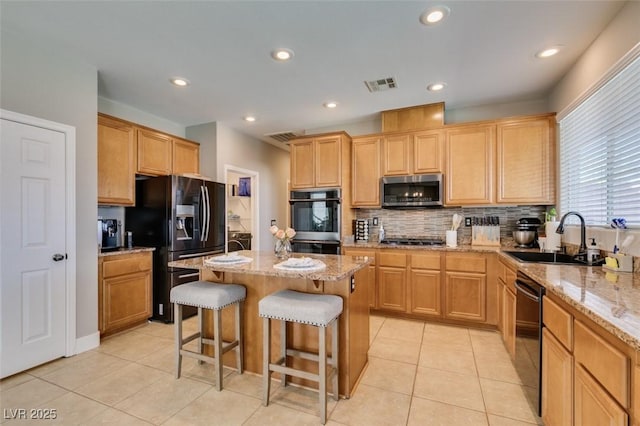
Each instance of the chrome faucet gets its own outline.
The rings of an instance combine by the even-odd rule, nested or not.
[[[574,211],[570,211],[563,215],[557,228],[556,233],[560,234],[564,234],[564,223],[566,218],[570,215],[574,215],[578,217],[581,223],[581,240],[579,249],[578,254],[574,257],[578,260],[586,261],[586,254],[587,250],[586,243],[586,228],[585,221],[583,217],[580,213]]]

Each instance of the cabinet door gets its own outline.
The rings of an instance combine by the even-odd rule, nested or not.
[[[320,137],[314,141],[315,175],[315,187],[339,187],[341,183],[342,155],[341,157],[341,136]]]
[[[503,293],[505,285],[501,279],[497,279],[497,311],[498,309],[497,317],[498,319],[497,324],[498,330],[501,334],[504,342],[504,314],[503,297],[504,297]]]
[[[554,172],[555,168],[553,143],[555,127],[553,123],[553,118],[545,118],[517,120],[497,124],[497,202],[508,204],[554,204]]]
[[[384,176],[403,175],[407,175],[411,173],[411,162],[410,158],[411,154],[411,143],[412,139],[410,134],[402,134],[404,135],[389,136],[384,138],[382,142],[383,148],[383,168],[382,172]]]
[[[612,426],[624,426],[628,425],[628,417],[625,412],[615,401],[589,374],[580,364],[576,362],[575,367],[574,396],[575,400],[574,405],[575,424],[583,426],[599,426],[603,425]]]
[[[546,425],[573,425],[573,357],[553,336],[545,326],[542,333],[542,376],[541,381],[542,419]]]
[[[374,261],[367,267],[368,275],[367,277],[368,287],[369,307],[374,308],[376,307],[376,296],[377,292],[376,279],[375,254],[375,250],[344,248],[344,255],[351,256],[365,256],[369,257]]]
[[[516,328],[516,295],[505,285],[503,289],[503,337],[506,348],[512,358],[515,358]]]
[[[134,126],[129,123],[105,117],[99,115],[98,120],[98,204],[108,205],[131,206],[135,204],[136,143]]]
[[[103,334],[118,330],[124,328],[128,325],[145,320],[151,316],[151,271],[137,273],[111,278],[103,279],[102,304],[103,302],[102,314]]]
[[[481,125],[446,130],[446,155],[445,190],[445,205],[466,205],[489,204],[494,201],[494,166],[495,144],[495,125]]]
[[[380,197],[380,147],[381,139],[377,137],[367,138],[353,139],[352,146],[352,207],[379,207],[381,202]]]
[[[442,313],[441,306],[441,274],[439,270],[428,270],[412,269],[410,276],[410,289],[411,293],[410,302],[410,312],[412,313],[440,317]]]
[[[172,174],[199,173],[200,168],[199,165],[199,144],[185,140],[173,139],[173,149]]]
[[[378,302],[379,308],[388,310],[406,312],[406,269],[390,267],[384,267],[380,266],[378,269],[379,273],[378,278]]]
[[[172,156],[172,141],[170,137],[160,133],[138,128],[137,135],[138,157],[138,165],[137,170],[139,174],[154,175],[167,175],[171,174],[172,166],[171,162]]]
[[[310,188],[314,187],[314,157],[313,140],[309,139],[310,140],[298,141],[290,144],[291,170],[291,189],[304,188]]]
[[[419,132],[414,134],[413,139],[413,174],[434,173],[442,172],[443,142],[443,131],[430,131],[428,132]]]
[[[446,272],[445,291],[445,318],[482,322],[486,321],[486,276],[483,274],[460,272]]]

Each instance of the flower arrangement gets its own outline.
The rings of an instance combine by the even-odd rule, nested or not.
[[[296,231],[292,228],[280,229],[274,225],[270,227],[270,231],[275,238],[276,238],[276,242],[274,250],[276,257],[283,259],[287,259],[290,255],[292,250],[290,240],[296,235]]]
[[[275,238],[282,241],[289,240],[293,238],[296,234],[296,231],[292,228],[287,227],[286,229],[280,229],[276,226],[274,225],[270,227],[270,231]]]

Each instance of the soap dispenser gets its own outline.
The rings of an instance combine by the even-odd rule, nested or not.
[[[380,225],[379,234],[379,242],[382,242],[385,238],[385,231],[382,224]]]
[[[597,247],[595,240],[595,238],[589,238],[591,239],[591,243],[587,249],[587,261],[590,265],[592,262],[597,261],[600,256],[600,251]]]

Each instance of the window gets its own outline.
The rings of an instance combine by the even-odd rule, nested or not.
[[[577,211],[582,214],[589,225],[606,225],[615,217],[625,217],[628,224],[640,226],[640,57],[638,57],[578,106],[559,122],[560,132],[560,212]]]

